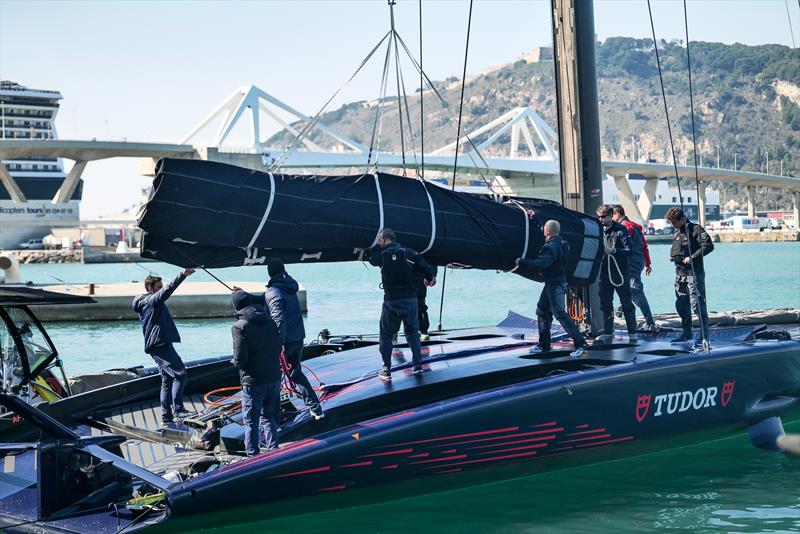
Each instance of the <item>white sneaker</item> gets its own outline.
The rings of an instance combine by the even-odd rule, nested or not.
[[[421,334],[420,337],[420,341],[422,342],[431,340],[430,339],[430,335],[426,334]]]
[[[549,348],[546,350],[537,344],[530,348],[528,352],[530,354],[539,354],[547,352],[550,352],[551,349]]]
[[[588,347],[584,345],[577,348],[572,352],[570,354],[571,357],[580,357],[587,351]]]

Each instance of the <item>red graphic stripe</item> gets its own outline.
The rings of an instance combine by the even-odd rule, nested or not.
[[[316,468],[295,472],[287,473],[270,477],[270,479],[281,478],[287,477],[296,476],[318,472],[328,471],[332,468],[329,466],[324,466],[322,467]]]
[[[518,426],[504,428],[461,434],[460,434],[428,439],[381,446],[379,447],[392,447],[406,445],[410,445],[422,443],[427,443],[446,440],[483,435],[494,434],[505,432],[511,432],[519,430]]]
[[[338,466],[338,468],[351,468],[355,467],[368,466],[373,464],[373,460],[367,460],[369,461],[365,461],[351,464],[346,464]]]
[[[587,444],[577,445],[577,447],[586,447],[619,442],[624,441],[633,440],[635,436],[625,436],[625,437],[608,440],[600,442],[592,443]]]
[[[547,426],[555,426],[559,423],[555,422],[546,422],[548,423],[544,423],[535,425],[531,425],[530,428],[535,428]]]
[[[606,428],[599,428],[599,429],[570,433],[566,434],[566,436],[573,436],[584,435],[589,434],[606,432]]]
[[[475,443],[510,438],[544,434],[545,433],[557,432],[565,430],[560,427],[558,428],[550,429],[503,435],[489,438],[484,438],[473,440],[469,440],[457,442],[453,442],[441,445],[434,445],[434,447],[443,447],[471,443]],[[557,436],[554,435],[548,439],[553,439]]]
[[[587,424],[581,424],[583,425],[578,425],[574,428],[578,429],[583,428],[587,428],[590,426]]]
[[[606,434],[596,435],[582,438],[578,438],[570,440],[564,440],[557,442],[560,444],[572,443],[581,442],[600,439],[607,438],[612,435],[607,433]]]
[[[321,488],[315,491],[319,492],[323,492],[332,491],[342,490],[347,488],[347,486],[343,485],[337,485],[339,486],[334,486],[325,488]]]
[[[409,462],[408,466],[409,465],[423,464],[432,463],[457,459],[462,459],[467,457],[466,454],[457,455],[453,456],[443,457],[432,459],[413,462]]]
[[[454,466],[495,461],[505,459],[527,457],[537,454],[537,451],[529,451],[531,452],[519,453],[510,455],[506,455],[487,458],[474,460],[469,460],[461,462],[456,462],[442,467],[450,467]],[[437,467],[428,467],[424,469],[433,469]]]
[[[416,458],[427,457],[431,454],[429,453],[419,453],[421,454],[410,455],[409,458]]]
[[[441,451],[442,454],[452,454],[456,452],[458,450],[454,448],[455,449],[450,449]]]
[[[283,454],[291,452],[319,442],[318,440],[312,439],[308,439],[299,441],[271,451],[266,452],[251,458],[236,463],[224,469],[217,470],[213,476],[217,476],[232,472],[236,470],[250,466]]]
[[[363,458],[376,457],[393,455],[400,454],[405,454],[413,452],[414,448],[407,448],[398,450],[379,453],[375,453],[360,456]]]
[[[403,413],[391,416],[381,419],[373,421],[359,425],[359,426],[363,427],[376,425],[385,422],[417,413],[413,411],[409,411]]]
[[[391,464],[393,465],[388,465],[381,468],[383,469],[394,469],[398,468],[398,464]]]
[[[548,445],[545,443],[536,444],[525,446],[510,448],[496,450],[477,453],[475,454],[480,455],[493,454],[498,453],[515,451],[546,447]]]
[[[459,472],[463,469],[459,468],[453,468],[455,469],[451,469],[435,472],[434,475],[439,475],[451,473]]]
[[[466,450],[473,450],[480,449],[503,446],[541,441],[547,441],[553,439],[555,439],[556,435],[546,435],[548,436],[543,436],[521,440],[517,440],[505,442],[502,442],[474,447],[467,448]],[[546,442],[540,446],[547,446]]]

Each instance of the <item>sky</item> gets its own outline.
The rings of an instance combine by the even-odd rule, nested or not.
[[[28,87],[59,90],[64,97],[56,122],[59,138],[178,142],[239,86],[254,85],[302,112],[312,116],[347,79],[389,28],[389,9],[385,0],[140,1],[70,1],[0,0],[0,78],[12,80]],[[796,0],[687,0],[690,40],[750,44],[800,44],[800,6]],[[491,66],[513,62],[525,51],[551,44],[550,0],[474,0],[467,72],[474,75]],[[423,67],[433,80],[462,75],[469,0],[422,0]],[[138,161],[129,158],[91,162],[84,172],[84,200],[81,207],[82,219],[118,211],[135,203],[149,179],[138,175]],[[599,41],[612,36],[651,37],[646,0],[595,0],[595,28]],[[379,89],[382,58],[375,57],[328,109],[335,109],[350,101],[376,98]],[[652,0],[657,38],[684,38],[683,3],[678,0]],[[417,0],[396,0],[395,26],[415,56],[419,55],[419,5]],[[211,131],[202,131],[197,143],[211,143]],[[409,67],[404,76],[410,85],[417,79]]]

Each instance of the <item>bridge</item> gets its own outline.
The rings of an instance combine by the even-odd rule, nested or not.
[[[382,152],[372,153],[360,143],[339,134],[324,124],[305,115],[255,86],[245,86],[237,89],[177,144],[115,141],[34,139],[28,140],[0,139],[0,160],[40,157],[72,159],[75,164],[53,198],[52,203],[64,202],[71,197],[87,164],[95,160],[120,157],[140,157],[140,173],[153,176],[155,161],[163,157],[176,157],[223,162],[257,170],[266,170],[277,162],[281,169],[362,169],[365,173],[375,168],[404,169],[414,175],[418,156]],[[460,150],[457,159],[455,142],[425,154],[425,171],[453,172],[454,166],[459,173],[484,176],[490,182],[495,193],[561,200],[556,134],[535,111],[527,107],[518,107],[459,139]],[[667,163],[603,162],[604,172],[613,178],[620,193],[621,202],[631,216],[647,222],[650,217],[659,180],[675,177],[675,168]],[[795,225],[800,219],[800,180],[796,178],[715,168],[700,167],[696,172],[701,185],[697,194],[701,224],[705,223],[705,191],[707,182],[715,180],[746,185],[748,193],[748,213],[755,215],[754,189],[758,186],[785,189],[792,194]],[[261,121],[262,113],[295,136],[302,134],[292,125],[304,124],[329,140],[327,149],[305,136],[298,137],[305,150],[288,150],[269,146],[261,139]],[[0,181],[15,202],[26,202],[26,198],[4,165],[0,165]],[[233,146],[228,142],[235,127],[246,116],[249,123],[249,144],[244,147]],[[196,139],[200,133],[218,122],[219,126],[211,144],[201,144]],[[645,178],[645,186],[637,201],[628,181],[634,175]],[[678,166],[678,175],[683,178],[695,178],[695,167]],[[498,147],[507,138],[511,142]],[[286,121],[281,115],[293,117]]]

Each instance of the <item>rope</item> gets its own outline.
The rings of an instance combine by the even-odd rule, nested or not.
[[[793,49],[796,45],[795,46],[795,41],[792,24],[790,11],[789,8],[788,4],[788,0],[785,0],[785,4],[789,26],[792,41],[792,45]],[[798,0],[798,5],[800,8],[800,0]]]
[[[395,29],[395,25],[394,10],[395,0],[388,0],[388,4],[390,9],[390,17],[391,31],[393,35],[394,43],[395,66],[395,70],[398,110],[398,114],[401,145],[401,158],[403,170],[403,177],[407,176],[405,153],[405,145],[403,123],[403,112],[400,85],[400,73],[399,54],[397,48],[397,33]],[[409,129],[412,127],[409,122]]]
[[[267,171],[274,171],[279,168],[285,160],[299,145],[308,133],[319,121],[320,117],[335,98],[356,76],[390,35],[391,32],[387,32],[373,48],[346,82],[339,87],[307,124],[278,158],[273,162]]]
[[[424,182],[424,156],[425,152],[424,143],[424,124],[425,120],[424,109],[424,87],[422,70],[423,50],[423,36],[422,13],[422,0],[419,0],[419,46],[420,86],[420,122],[421,164],[421,171],[420,175]]]
[[[463,113],[463,104],[466,80],[466,73],[468,57],[470,35],[473,4],[473,0],[470,0],[469,9],[464,61],[458,120],[457,126],[456,147],[454,160],[453,179],[451,190],[454,190],[457,170],[457,164],[459,149],[460,135]],[[447,274],[447,269],[445,268],[444,273],[441,294],[438,326],[438,330],[442,331],[442,316]]]
[[[375,151],[376,131],[378,140],[378,151],[380,146],[380,139],[382,127],[382,113],[384,104],[386,88],[388,80],[388,69],[390,54],[393,40],[389,39],[386,51],[378,99],[378,104],[372,130],[368,156],[365,172],[369,172],[373,152]],[[376,155],[376,169],[377,167],[377,153]],[[391,31],[386,35],[391,35]]]
[[[621,287],[625,281],[617,260],[614,255],[606,255],[607,262],[607,267],[609,279],[609,281],[613,287]],[[620,281],[619,283],[615,283],[612,277],[612,268],[611,264],[612,260],[619,276]]]
[[[670,142],[671,150],[681,209],[684,210],[684,204],[680,181],[680,177],[677,166],[677,159],[675,151],[674,142],[666,97],[662,70],[655,31],[651,5],[651,0],[647,0],[648,10],[659,76],[662,97]],[[705,336],[705,325],[703,324],[702,313],[699,313],[700,317],[701,335],[703,339],[703,343],[709,353],[710,352],[708,342]],[[684,219],[683,230],[687,237],[687,244],[690,256],[692,255],[691,244],[688,233],[688,217]],[[687,43],[687,60],[689,56],[688,27],[688,22],[686,14],[686,5],[684,0],[684,14]],[[693,104],[692,105],[692,120],[693,142],[695,136]],[[697,180],[697,153],[695,144],[695,175]],[[689,263],[694,277],[695,271],[693,263]],[[690,99],[691,97],[691,75],[689,75],[690,83]],[[700,296],[698,291],[698,300]]]

